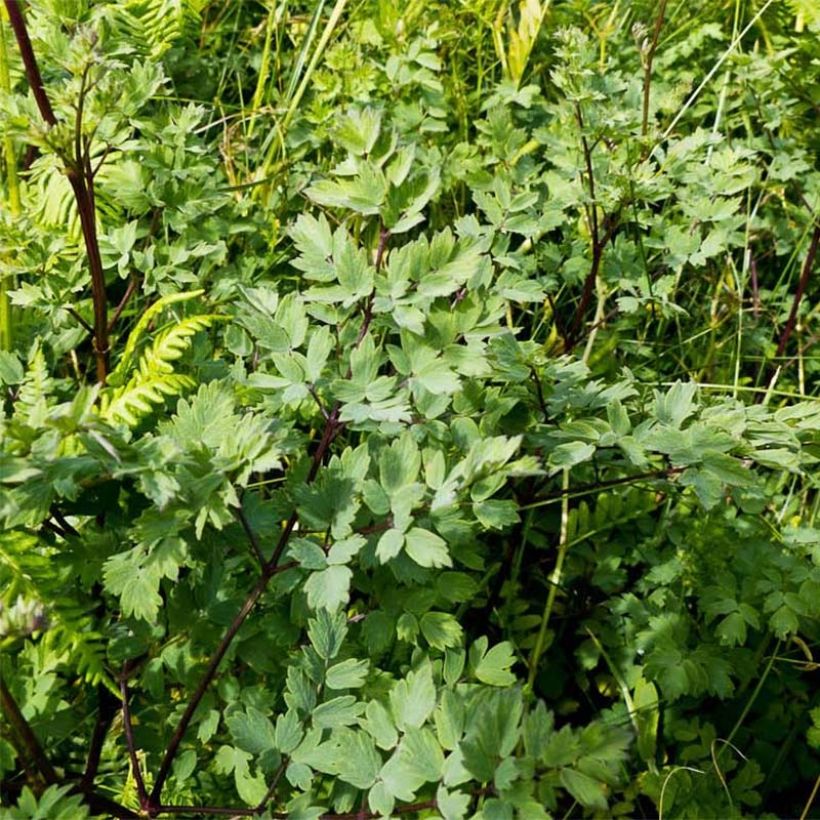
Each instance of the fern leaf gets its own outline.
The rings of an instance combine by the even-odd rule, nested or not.
[[[130,46],[143,56],[157,60],[184,37],[192,35],[197,29],[200,19],[200,14],[206,0],[127,0],[116,7],[115,26],[122,37],[127,40]]]
[[[189,347],[191,338],[198,332],[205,329],[213,323],[223,317],[216,314],[205,314],[187,317],[166,330],[158,334],[153,343],[143,354],[139,363],[139,371],[145,377],[158,372],[172,372],[173,368],[170,363],[180,358]]]
[[[48,373],[46,361],[38,342],[32,349],[29,355],[28,369],[20,388],[15,408],[15,420],[33,427],[41,427],[45,422],[48,409],[47,395],[50,395],[52,381]]]
[[[159,299],[146,309],[129,335],[119,365],[109,374],[108,384],[114,386],[124,383],[126,377],[131,369],[134,356],[138,345],[148,328],[152,320],[163,310],[170,305],[191,300],[205,293],[201,289],[192,291],[167,295]]]
[[[124,422],[132,427],[169,396],[178,395],[195,384],[188,376],[175,373],[173,364],[189,349],[193,336],[224,317],[217,314],[201,314],[182,318],[157,333],[134,366],[136,350],[153,318],[170,305],[190,300],[202,294],[201,290],[164,296],[149,307],[140,318],[128,339],[120,363],[109,377],[109,387],[101,397],[100,416],[110,422]]]
[[[119,388],[105,400],[101,408],[101,417],[111,423],[124,422],[130,426],[136,425],[140,418],[150,414],[155,406],[163,402],[166,397],[178,395],[187,389],[191,389],[195,384],[194,380],[186,375],[171,373],[158,373],[152,376],[132,380],[126,386]]]

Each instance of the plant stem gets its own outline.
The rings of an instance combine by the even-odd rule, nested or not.
[[[171,766],[193,716],[215,675],[221,662],[242,625],[265,590],[270,580],[276,572],[276,567],[268,568],[269,564],[251,591],[228,629],[223,636],[207,667],[172,736],[163,758],[151,793],[147,801],[149,811],[156,811],[165,781],[170,771]],[[292,516],[279,539],[283,549],[289,540],[296,519]]]
[[[697,99],[701,93],[731,54],[742,39],[751,29],[775,0],[766,0],[765,4],[759,9],[745,27],[731,43],[683,105],[679,109],[671,122],[661,136],[661,140],[667,139],[677,124]]]
[[[99,766],[103,744],[113,717],[117,710],[118,702],[104,685],[100,684],[97,688],[99,702],[98,715],[93,731],[86,760],[86,766],[79,787],[84,791],[89,791],[93,786]]]
[[[315,50],[298,87],[295,91],[287,110],[282,126],[283,131],[287,131],[289,125],[298,107],[302,97],[308,85],[322,55],[340,19],[348,0],[337,0],[332,10]]]
[[[7,686],[4,679],[0,677],[0,704],[4,716],[12,729],[13,734],[21,746],[17,751],[28,757],[35,766],[48,786],[60,782],[57,774],[46,756],[40,743]]]
[[[96,227],[94,184],[94,174],[90,160],[90,146],[88,142],[83,143],[81,134],[83,105],[86,89],[84,73],[76,117],[74,156],[72,162],[66,162],[66,173],[73,190],[80,219],[91,279],[94,314],[94,338],[93,343],[97,381],[104,383],[107,375],[109,346],[108,341],[107,301],[105,289],[105,282]],[[46,125],[53,128],[58,122],[45,89],[18,0],[4,0],[10,23],[15,35],[29,85],[38,107],[40,114]]]
[[[266,90],[266,86],[270,69],[270,63],[271,47],[274,25],[281,16],[283,6],[271,4],[265,26],[265,37],[256,88],[251,102],[251,116],[248,128],[247,139],[252,138],[257,113],[261,107]]]
[[[264,571],[265,561],[258,538],[249,523],[241,506],[236,509],[235,514],[247,536],[251,549]]]
[[[642,123],[642,136],[646,136],[648,129],[648,124],[653,60],[658,43],[661,30],[663,25],[667,3],[667,0],[660,0],[658,11],[655,22],[652,39],[647,49],[644,59],[643,100]]]
[[[794,297],[789,317],[780,338],[775,357],[780,357],[784,354],[786,347],[795,327],[799,307],[808,284],[820,240],[820,224],[815,224],[808,252],[803,266]]]
[[[221,662],[242,625],[275,575],[296,566],[296,562],[279,563],[286,549],[298,519],[298,512],[294,511],[286,523],[270,560],[264,565],[261,576],[249,594],[228,629],[223,636],[207,667],[172,736],[162,760],[152,791],[147,802],[147,809],[154,812],[158,811],[163,787],[180,744],[197,709],[216,673]],[[340,407],[337,403],[327,419],[321,440],[314,454],[306,482],[313,483],[326,453],[341,426],[339,419]]]
[[[53,127],[57,125],[57,120],[44,87],[37,62],[33,51],[23,15],[19,5],[19,0],[4,0],[10,23],[15,35],[28,82],[38,108],[43,119],[48,126]]]
[[[133,776],[136,784],[138,800],[143,811],[149,807],[145,785],[140,768],[133,733],[133,726],[130,712],[129,695],[127,685],[127,678],[131,668],[127,661],[122,670],[119,683],[124,732]]]
[[[527,692],[532,693],[540,659],[545,647],[548,626],[558,589],[561,582],[563,566],[568,548],[569,490],[570,469],[564,469],[562,476],[562,486],[561,519],[558,552],[554,569],[550,579],[550,587],[535,645],[530,658],[529,671],[526,687]]]
[[[8,202],[8,211],[12,217],[16,217],[20,210],[20,202],[19,183],[17,173],[17,161],[12,138],[6,133],[3,138],[3,153],[5,165]],[[8,295],[10,274],[0,273],[0,350],[11,350],[13,346],[13,314]],[[4,18],[0,14],[0,92],[8,95],[11,91],[5,24]]]

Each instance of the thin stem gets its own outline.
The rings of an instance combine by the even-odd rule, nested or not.
[[[125,807],[111,799],[95,792],[91,792],[81,791],[83,798],[94,814],[115,818],[118,820],[138,820],[141,816],[132,810]]]
[[[648,123],[653,60],[658,43],[661,30],[663,25],[667,3],[667,0],[660,0],[658,11],[655,22],[652,40],[647,49],[645,54],[643,88],[642,136],[646,136],[648,129]]]
[[[108,332],[111,332],[119,319],[124,309],[135,292],[137,288],[137,276],[132,276],[121,300],[115,309],[108,323]]]
[[[235,514],[245,532],[252,550],[263,570],[266,562],[258,539],[256,535],[253,531],[241,506],[235,510]]]
[[[45,90],[20,6],[19,0],[4,0],[10,23],[18,44],[28,83],[42,117],[48,126],[53,127],[57,125],[57,120]]]
[[[605,246],[612,238],[617,228],[617,216],[613,214],[604,215],[603,224],[599,224],[592,156],[592,148],[583,132],[584,122],[580,104],[575,105],[576,120],[581,136],[581,143],[591,204],[586,209],[590,233],[592,258],[589,272],[585,280],[581,298],[575,312],[573,322],[566,336],[565,351],[569,352],[577,344],[584,316],[591,300],[597,282]]]
[[[240,628],[275,575],[295,566],[297,562],[279,563],[285,551],[298,520],[298,513],[294,511],[286,523],[270,560],[264,565],[262,575],[247,597],[216,649],[169,742],[148,801],[148,808],[154,810],[159,806],[163,787],[176,754],[194,714],[217,672],[219,666]],[[322,438],[314,454],[306,482],[312,484],[328,449],[340,427],[339,417],[340,407],[337,403],[327,420]]]
[[[256,810],[244,808],[220,807],[181,805],[161,805],[154,811],[159,814],[193,814],[194,816],[205,815],[212,815],[238,817],[254,816]]]
[[[381,269],[388,242],[390,235],[390,231],[382,226],[380,229],[379,240],[375,255],[374,266],[377,272]],[[367,300],[364,313],[364,320],[357,337],[356,344],[357,348],[362,341],[368,330],[372,320],[373,294],[371,293]]]
[[[642,473],[635,475],[614,479],[596,482],[570,488],[564,488],[536,497],[533,502],[519,506],[519,510],[527,510],[539,507],[566,496],[574,497],[599,491],[603,489],[644,480],[665,479],[684,471],[686,467],[671,467],[666,469]]]
[[[784,353],[789,340],[794,330],[801,301],[807,287],[820,241],[820,224],[815,224],[808,252],[803,266],[794,297],[789,317],[780,338],[776,353],[776,357],[781,357]]]
[[[746,26],[731,43],[683,105],[678,110],[675,116],[661,136],[661,140],[667,139],[677,124],[697,99],[708,84],[740,42],[775,0],[766,0],[765,4],[758,10]]]
[[[40,743],[7,686],[4,679],[0,677],[0,704],[3,714],[13,731],[14,735],[22,747],[18,751],[24,753],[36,767],[47,784],[51,785],[60,782],[56,772],[49,761]]]
[[[265,796],[256,807],[254,813],[260,814],[264,812],[267,806],[272,800],[279,783],[288,765],[288,758],[284,756],[272,779],[271,784]]]
[[[814,785],[806,804],[800,816],[799,820],[806,820],[809,816],[809,812],[820,790],[820,776],[818,776],[815,781]]]
[[[766,666],[751,695],[746,702],[742,711],[726,740],[727,745],[731,744],[736,734],[741,727],[762,689],[772,668],[783,641],[778,640]]]
[[[67,311],[87,332],[93,336],[94,332],[93,328],[82,316],[73,306],[67,307]]]
[[[107,301],[104,276],[96,226],[93,170],[90,165],[88,142],[82,143],[82,118],[87,76],[91,65],[90,61],[83,73],[75,123],[75,156],[65,170],[73,190],[80,219],[91,279],[94,314],[94,338],[93,342],[97,381],[104,383],[107,375],[109,346],[108,339]],[[18,0],[4,0],[9,19],[17,41],[29,85],[43,119],[49,127],[55,127],[58,122],[45,89]]]
[[[17,172],[17,159],[11,135],[5,134],[3,138],[3,156],[5,164],[8,196],[8,211],[12,217],[18,216],[20,209],[20,196]],[[0,274],[0,350],[11,350],[13,346],[13,311],[8,295],[10,279],[12,288],[14,288],[13,274]],[[6,37],[5,22],[0,17],[0,92],[10,95],[11,87],[8,59],[8,48]]]
[[[120,688],[124,733],[133,775],[136,784],[137,794],[142,809],[148,808],[147,794],[138,759],[133,733],[133,726],[130,712],[127,679],[130,669],[127,662],[123,668],[119,683]]]
[[[540,379],[535,368],[531,366],[530,370],[530,374],[535,386],[537,400],[543,415],[544,422],[547,422],[549,418],[549,412],[546,403]]]
[[[221,640],[209,663],[172,736],[161,763],[149,800],[149,808],[158,806],[164,784],[170,771],[171,766],[193,716],[215,675],[222,660],[227,652],[240,628],[268,585],[273,573],[265,572],[253,588]]]
[[[547,631],[558,588],[561,582],[563,566],[568,548],[569,508],[569,469],[564,469],[562,477],[562,489],[564,493],[561,506],[561,519],[558,552],[554,569],[550,579],[550,586],[536,641],[530,659],[526,691],[532,693],[541,656],[546,646]]]
[[[111,724],[112,719],[117,710],[118,702],[104,685],[100,684],[97,688],[99,704],[97,717],[89,745],[85,768],[79,787],[84,791],[89,791],[93,786],[99,766],[103,744]]]

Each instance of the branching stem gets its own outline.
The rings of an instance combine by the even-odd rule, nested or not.
[[[2,712],[12,731],[12,736],[18,746],[17,751],[30,760],[48,786],[59,782],[58,776],[48,759],[39,741],[15,700],[4,679],[0,677],[0,705]]]
[[[94,185],[94,174],[90,160],[90,142],[82,138],[82,118],[87,86],[87,76],[92,64],[90,60],[83,73],[75,123],[74,156],[69,162],[63,157],[66,166],[65,170],[74,193],[85,246],[91,280],[94,314],[93,343],[97,381],[104,383],[107,377],[109,348],[108,337],[107,298],[96,224]],[[10,23],[16,39],[25,70],[27,80],[43,120],[49,128],[56,127],[58,121],[45,89],[28,33],[24,17],[18,0],[4,0]]]
[[[643,98],[642,123],[641,136],[646,136],[648,129],[651,85],[653,61],[658,44],[660,34],[663,24],[668,0],[660,0],[654,27],[652,39],[645,52],[644,57]]]

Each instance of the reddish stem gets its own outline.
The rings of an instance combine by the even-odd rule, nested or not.
[[[780,357],[784,354],[786,347],[795,327],[800,304],[808,284],[820,240],[820,224],[816,224],[814,229],[811,241],[794,297],[791,310],[786,325],[780,338],[775,357]]]
[[[57,774],[48,759],[39,741],[19,707],[13,695],[2,678],[0,678],[0,705],[3,715],[11,727],[22,748],[18,750],[23,752],[36,767],[46,784],[50,785],[59,782]]]
[[[18,0],[5,0],[5,4],[11,26],[17,41],[28,82],[43,120],[51,127],[57,125],[57,120],[45,90],[27,30],[25,22]]]
[[[82,114],[85,90],[85,75],[77,110],[75,129],[75,156],[71,162],[64,159],[67,174],[74,193],[86,250],[91,279],[94,314],[94,337],[93,341],[97,381],[104,383],[107,375],[109,346],[108,341],[107,300],[105,289],[105,282],[96,227],[94,188],[93,174],[88,156],[89,146],[82,144],[81,135]],[[46,92],[18,0],[4,0],[10,23],[20,51],[28,83],[44,122],[52,129],[58,122]]]

